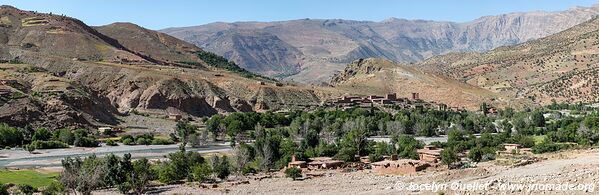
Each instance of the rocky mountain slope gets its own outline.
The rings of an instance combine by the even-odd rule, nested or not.
[[[68,17],[24,11],[8,6],[1,6],[0,11],[0,74],[2,93],[0,121],[20,126],[27,124],[52,127],[75,126],[96,126],[104,124],[119,125],[118,115],[139,114],[162,118],[171,113],[194,117],[208,116],[217,113],[274,109],[285,107],[316,105],[323,99],[336,93],[334,89],[323,89],[276,84],[272,81],[245,73],[234,64],[228,62],[223,69],[221,62],[213,56],[207,57],[199,48],[162,33],[153,31],[131,24],[120,23],[94,28],[88,26],[78,20]],[[202,58],[208,61],[215,64],[206,63]]]
[[[498,106],[505,106],[510,102],[515,105],[523,105],[524,102],[515,102],[501,95],[482,88],[463,83],[451,78],[445,77],[437,74],[419,70],[410,66],[398,64],[385,59],[370,58],[357,60],[351,63],[340,73],[333,76],[330,84],[336,88],[363,94],[379,94],[396,93],[402,97],[410,97],[411,93],[418,93],[423,100],[438,102],[454,107],[471,109],[476,110],[482,101]]]
[[[161,31],[216,53],[236,62],[248,70],[262,74],[281,77],[296,81],[317,83],[327,81],[335,72],[343,70],[346,64],[360,58],[377,57],[399,62],[415,62],[437,55],[451,52],[474,51],[483,51],[506,45],[512,45],[539,38],[559,32],[589,19],[599,13],[599,6],[578,7],[558,12],[536,12],[514,13],[483,17],[470,22],[462,23],[399,19],[393,18],[379,22],[340,20],[328,20],[310,19],[274,22],[254,22],[214,23],[200,26],[165,29]]]
[[[528,99],[543,104],[547,104],[554,100],[561,102],[599,102],[599,18],[595,18],[564,31],[544,38],[509,47],[501,47],[485,53],[455,53],[431,58],[419,64],[422,68],[437,72],[459,80],[519,99]]]

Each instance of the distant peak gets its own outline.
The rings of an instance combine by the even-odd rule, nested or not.
[[[8,5],[1,5],[0,8],[5,9],[11,9],[20,10],[18,8]]]
[[[386,22],[384,23],[389,22],[394,22],[402,20],[402,19],[397,18],[393,17],[389,17],[391,18],[388,18],[384,20],[380,21],[382,22]]]

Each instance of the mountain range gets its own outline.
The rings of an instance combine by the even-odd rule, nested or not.
[[[532,12],[512,13],[493,16],[487,16],[465,23],[421,20],[409,20],[393,18],[378,22],[334,19],[307,19],[273,22],[257,22],[213,23],[199,26],[164,29],[160,31],[168,34],[230,59],[249,71],[273,77],[305,83],[325,83],[336,73],[344,69],[345,65],[360,58],[384,58],[399,63],[416,62],[435,56],[455,52],[485,51],[502,46],[517,44],[547,36],[564,30],[590,19],[599,12],[599,5],[590,7],[576,7],[565,11],[549,12],[538,11]]]
[[[0,6],[0,13],[0,121],[16,126],[30,125],[36,127],[58,128],[67,127],[91,127],[105,124],[117,125],[123,122],[123,116],[136,115],[163,118],[170,114],[176,114],[186,117],[208,116],[219,113],[256,111],[303,105],[317,105],[321,99],[337,93],[332,89],[322,89],[306,86],[295,86],[287,85],[249,73],[223,58],[205,51],[194,45],[185,42],[166,34],[146,29],[131,23],[116,23],[104,26],[91,27],[76,19],[64,16],[26,11],[9,6]]]
[[[130,120],[162,120],[171,115],[194,118],[234,112],[241,112],[312,108],[343,95],[382,95],[395,92],[401,97],[407,97],[412,93],[420,93],[421,100],[474,110],[483,102],[499,107],[509,106],[519,108],[558,102],[599,102],[599,57],[599,18],[593,16],[599,7],[576,8],[563,12],[544,12],[509,14],[484,18],[468,23],[456,23],[391,19],[383,22],[365,22],[341,20],[303,20],[268,23],[220,23],[210,24],[212,30],[196,34],[203,39],[219,38],[220,42],[198,46],[198,42],[179,40],[174,29],[155,31],[130,23],[117,23],[93,27],[71,17],[26,11],[9,6],[0,6],[0,121],[11,125],[55,128],[132,124]],[[247,70],[266,75],[306,82],[323,82],[326,86],[309,85],[276,80],[255,74]],[[230,56],[244,57],[237,64],[225,58]],[[244,63],[265,64],[260,61],[278,62],[254,67]],[[515,26],[520,26],[521,30],[505,30]],[[565,26],[570,27],[560,32],[554,32]],[[224,53],[225,57],[209,52]],[[456,35],[455,29],[462,29]]]

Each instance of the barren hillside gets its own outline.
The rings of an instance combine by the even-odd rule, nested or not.
[[[387,60],[369,58],[371,59],[358,60],[348,65],[344,71],[339,74],[334,76],[331,83],[336,88],[357,93],[368,94],[375,94],[398,93],[399,96],[406,97],[410,97],[410,93],[420,93],[420,98],[429,101],[441,102],[453,107],[465,107],[469,109],[477,109],[482,102],[490,103],[499,106],[506,106],[510,102],[515,106],[521,104],[506,98],[499,94],[446,77],[432,73],[421,71],[409,66],[397,64]]]
[[[94,29],[75,19],[67,17],[24,11],[3,5],[0,9],[0,58],[6,67],[0,69],[1,88],[11,92],[3,95],[0,106],[4,108],[0,114],[1,121],[20,126],[33,122],[37,126],[93,126],[101,124],[119,124],[114,116],[134,113],[148,114],[153,117],[165,117],[170,111],[185,116],[197,117],[237,111],[255,111],[293,107],[313,106],[319,104],[321,100],[337,93],[335,89],[327,89],[277,84],[273,81],[248,74],[234,64],[227,64],[222,68],[222,63],[216,56],[208,56],[209,63],[204,62],[198,53],[201,49],[172,37],[131,24],[119,23],[101,27]],[[47,87],[56,83],[59,87]]]
[[[595,18],[589,21],[548,37],[509,47],[503,47],[484,53],[454,53],[429,59],[418,65],[424,68],[499,93],[505,94],[513,98],[523,98],[547,105],[552,99],[561,102],[588,102],[599,101],[599,18]]]

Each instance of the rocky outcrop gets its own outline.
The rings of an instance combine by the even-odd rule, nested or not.
[[[272,80],[251,74],[216,56],[204,54],[210,63],[200,60],[200,48],[165,34],[145,29],[133,24],[125,23],[118,23],[100,27],[92,28],[73,18],[19,10],[13,7],[1,6],[0,11],[0,42],[5,43],[0,45],[0,79],[16,79],[18,85],[8,87],[22,94],[22,97],[0,97],[0,105],[3,109],[0,113],[1,122],[6,122],[18,126],[31,125],[51,128],[72,127],[91,127],[103,125],[118,125],[121,121],[117,120],[119,115],[140,113],[144,116],[163,117],[171,110],[188,117],[200,117],[223,113],[285,108],[289,105],[300,105],[317,104],[325,97],[332,94],[319,92],[311,88],[277,84]],[[260,44],[261,39],[254,40],[238,37],[237,41],[244,42],[250,47],[254,44]],[[267,50],[263,50],[263,57],[271,57]],[[271,59],[279,62],[285,59]],[[3,64],[10,61],[14,64]]]

